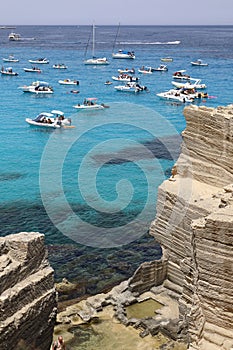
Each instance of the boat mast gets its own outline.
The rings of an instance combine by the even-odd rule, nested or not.
[[[91,30],[89,36],[87,43],[85,51],[84,57],[86,60],[87,54],[87,52],[89,45],[91,37]]]
[[[117,31],[114,42],[113,46],[112,53],[114,53],[114,49],[115,49],[116,42],[119,32],[120,26],[120,22],[119,22]]]
[[[92,56],[94,59],[95,55],[95,25],[93,21],[93,31],[92,35],[93,33],[92,44]]]

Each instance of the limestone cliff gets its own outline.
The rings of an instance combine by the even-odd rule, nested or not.
[[[48,262],[47,258],[47,254],[44,243],[44,235],[32,232],[28,233],[21,232],[21,233],[0,238],[0,350],[26,349],[49,350],[51,344],[53,331],[56,315],[56,293],[54,288],[53,271]]]
[[[188,348],[206,350],[231,349],[233,345],[233,248],[233,109],[233,105],[225,107],[212,108],[192,106],[184,108],[184,113],[187,123],[183,136],[182,152],[178,160],[172,177],[160,186],[158,195],[156,220],[152,223],[150,232],[161,245],[165,254],[164,262],[166,269],[164,287],[178,294],[180,335],[190,344]]]

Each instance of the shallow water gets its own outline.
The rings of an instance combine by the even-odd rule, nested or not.
[[[126,307],[127,319],[134,318],[140,319],[148,317],[154,317],[156,314],[156,310],[160,309],[162,306],[162,304],[158,302],[153,299],[149,299],[133,304],[132,304]]]
[[[69,341],[67,345],[70,349],[76,350],[100,350],[104,349],[113,350],[130,350],[134,349],[143,350],[159,349],[159,345],[165,342],[165,338],[161,336],[162,337],[153,337],[149,336],[143,339],[139,337],[138,331],[135,330],[131,327],[126,327],[120,324],[112,322],[106,320],[92,325],[84,326],[75,326],[70,329],[74,336],[73,340]]]

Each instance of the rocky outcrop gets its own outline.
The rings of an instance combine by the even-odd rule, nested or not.
[[[167,263],[166,254],[164,251],[162,258],[159,260],[155,260],[150,262],[146,262],[140,265],[138,269],[135,271],[134,275],[130,278],[129,283],[129,289],[131,293],[135,292],[140,294],[147,291],[151,288],[155,286],[158,286],[162,284],[166,277],[167,269]]]
[[[159,188],[156,220],[152,223],[150,232],[161,245],[166,255],[165,263],[166,271],[163,286],[178,294],[180,335],[188,342],[190,349],[216,350],[223,349],[228,350],[233,348],[233,332],[232,328],[233,310],[233,213],[233,105],[225,107],[213,108],[190,106],[183,110],[188,125],[183,133],[183,141],[182,152],[176,164],[176,170],[171,178],[163,183]]]
[[[44,243],[44,235],[32,232],[28,233],[21,232],[21,233],[0,238],[0,350],[26,349],[49,350],[51,344],[56,315],[56,293],[54,288],[53,271],[48,262],[47,257],[47,253]]]

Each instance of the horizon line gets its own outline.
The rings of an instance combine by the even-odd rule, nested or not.
[[[185,27],[194,26],[218,26],[233,26],[233,24],[123,24],[120,26],[124,27],[122,26],[187,26]],[[55,24],[36,24],[32,23],[34,24],[0,24],[0,29],[6,29],[8,28],[7,27],[24,26],[89,26],[93,24],[63,24],[59,23]],[[100,26],[117,26],[120,24],[97,24]],[[6,28],[2,28],[5,27],[6,27]]]

